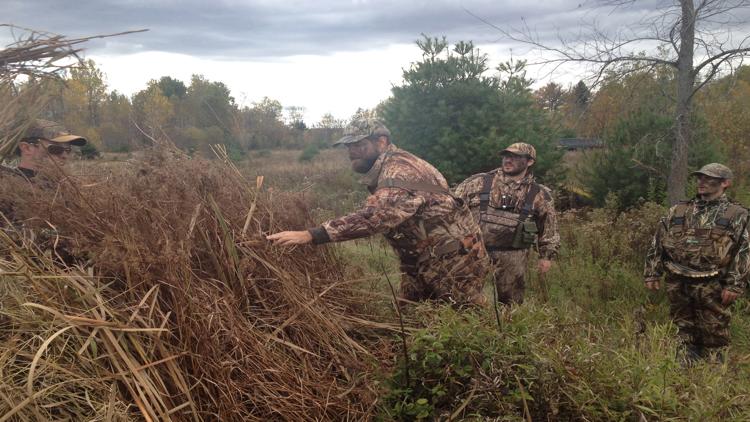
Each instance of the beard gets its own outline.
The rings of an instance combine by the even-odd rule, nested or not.
[[[355,159],[351,160],[351,164],[352,170],[360,174],[364,174],[370,171],[378,157],[377,156],[373,158],[363,158]]]
[[[519,166],[520,167],[515,167],[510,170],[506,171],[504,167],[502,170],[503,174],[507,175],[508,176],[516,176],[524,172],[529,167],[525,167]]]

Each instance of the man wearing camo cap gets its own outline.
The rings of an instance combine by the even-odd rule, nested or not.
[[[670,314],[678,328],[686,350],[686,358],[689,362],[709,356],[711,351],[718,351],[730,343],[729,326],[731,314],[728,307],[738,297],[744,293],[750,271],[750,252],[748,244],[748,211],[740,205],[729,200],[725,193],[733,178],[732,170],[722,164],[711,163],[692,173],[696,178],[697,194],[694,199],[677,204],[670,209],[666,217],[661,220],[646,258],[644,276],[646,288],[657,291],[660,287],[660,280],[665,277],[666,290],[670,303]]]
[[[36,119],[27,130],[19,142],[17,152],[20,156],[20,160],[16,168],[12,169],[16,174],[29,179],[35,177],[39,170],[49,165],[64,165],[72,151],[72,146],[84,146],[88,141],[82,136],[70,134],[62,125],[48,120]]]
[[[472,176],[456,187],[455,194],[467,202],[475,218],[480,224],[485,244],[491,259],[493,275],[499,302],[505,304],[520,303],[524,300],[525,276],[530,249],[536,245],[539,254],[538,271],[542,276],[549,270],[558,252],[560,240],[558,231],[556,214],[550,189],[536,182],[531,170],[536,161],[535,147],[526,143],[514,143],[501,152],[502,164],[500,168]]]
[[[362,238],[382,233],[398,255],[402,272],[401,297],[412,301],[437,300],[460,306],[485,304],[482,290],[484,277],[487,271],[487,259],[479,228],[464,203],[450,193],[445,178],[430,164],[392,144],[390,131],[377,119],[356,119],[345,131],[344,136],[333,145],[346,145],[353,170],[364,175],[363,182],[370,193],[363,208],[348,215],[325,222],[321,226],[302,231],[287,231],[269,235],[268,239],[280,245],[304,244],[309,243],[320,244]]]

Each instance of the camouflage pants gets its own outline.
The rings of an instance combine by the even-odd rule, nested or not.
[[[484,279],[488,270],[488,263],[486,257],[478,257],[471,253],[465,255],[457,254],[431,259],[415,266],[405,264],[401,266],[402,276],[400,290],[401,297],[413,301],[436,300],[453,304],[457,306],[477,305],[481,306],[486,304],[486,299],[483,293]]]
[[[498,301],[504,304],[522,303],[525,289],[525,278],[529,253],[528,249],[522,250],[496,251],[489,252],[492,265],[493,279],[497,291]]]
[[[730,311],[721,302],[721,293],[723,288],[719,282],[707,282],[697,283],[693,281],[683,282],[676,278],[667,278],[666,289],[670,304],[670,314],[678,328],[680,336],[686,345],[692,345],[701,347],[712,348],[727,346],[730,340],[729,326],[731,315]]]

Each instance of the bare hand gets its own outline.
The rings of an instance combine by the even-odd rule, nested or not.
[[[660,281],[657,279],[650,279],[652,280],[647,280],[645,281],[645,285],[647,289],[652,291],[656,291],[660,289]]]
[[[551,260],[545,259],[539,259],[538,262],[538,271],[540,275],[544,275],[545,274],[549,271],[551,267],[553,262]]]
[[[738,298],[740,294],[727,289],[723,289],[721,294],[722,304],[722,305],[726,306],[732,303]]]
[[[290,245],[307,244],[312,242],[312,236],[309,231],[284,231],[278,233],[272,234],[267,236],[266,239],[273,242],[275,245],[279,245],[284,246]]]

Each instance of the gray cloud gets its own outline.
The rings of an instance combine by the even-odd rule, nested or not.
[[[142,51],[164,51],[216,58],[265,58],[301,54],[320,54],[380,47],[395,43],[409,43],[420,37],[420,33],[448,36],[450,40],[469,39],[479,42],[491,42],[501,37],[499,33],[466,12],[464,8],[499,26],[519,24],[522,19],[545,24],[576,25],[580,14],[576,12],[578,3],[572,0],[540,2],[536,5],[510,0],[499,1],[479,0],[452,1],[442,0],[428,1],[368,0],[342,1],[232,1],[226,0],[204,1],[184,1],[154,0],[149,1],[95,0],[66,1],[54,0],[4,0],[4,21],[31,28],[42,29],[71,37],[110,33],[143,28],[148,28],[150,32],[91,42],[87,47],[91,53],[128,53]]]
[[[545,42],[554,42],[559,32],[575,32],[583,25],[596,21],[603,29],[627,28],[671,1],[665,0],[641,0],[618,10],[596,8],[601,2],[594,0],[549,0],[533,3],[516,0],[348,0],[321,0],[315,1],[289,0],[96,0],[63,1],[59,0],[4,0],[3,21],[23,26],[76,37],[148,28],[149,32],[90,42],[87,46],[88,52],[114,54],[153,51],[181,53],[200,57],[247,60],[305,54],[316,55],[381,47],[395,43],[409,43],[419,38],[421,33],[438,36],[445,35],[452,41],[473,40],[478,43],[506,42],[499,32],[470,14],[466,10],[502,28],[527,26]]]

